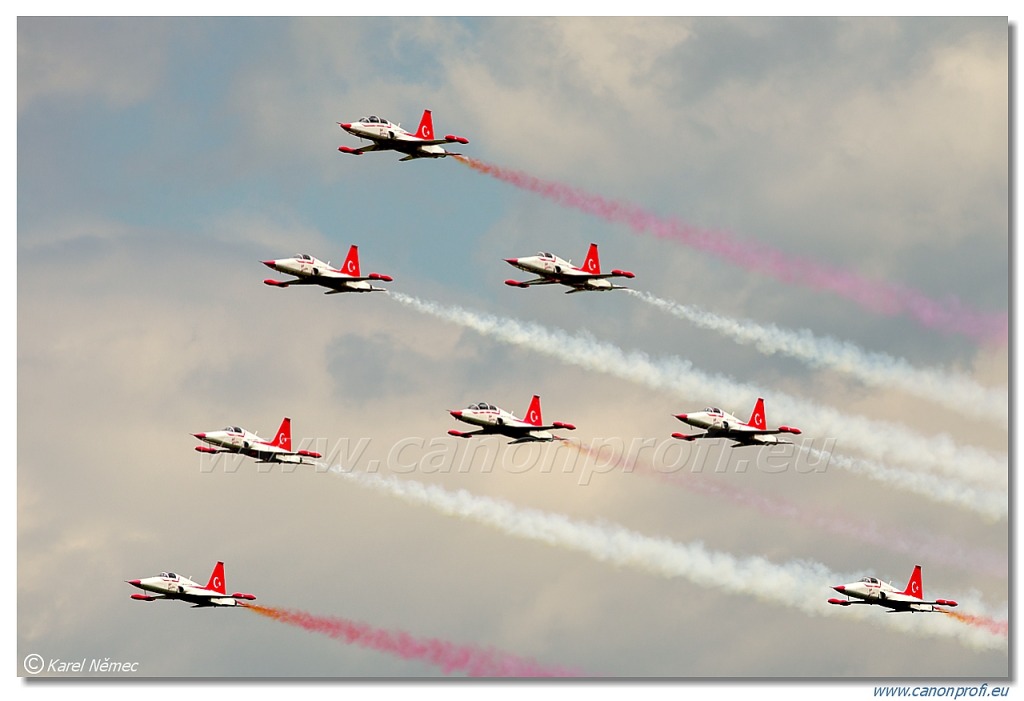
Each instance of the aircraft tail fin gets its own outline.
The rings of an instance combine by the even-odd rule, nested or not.
[[[224,569],[224,564],[222,561],[218,561],[215,566],[209,581],[206,586],[207,589],[223,594],[226,594],[226,589]]]
[[[360,277],[360,268],[357,245],[352,245],[350,248],[341,270],[345,274],[354,277]]]
[[[589,274],[600,274],[600,265],[597,244],[591,243],[582,268],[583,271]]]
[[[543,425],[540,402],[540,397],[534,394],[528,409],[524,420],[528,423],[537,426]]]
[[[903,593],[908,596],[912,596],[918,599],[923,599],[923,593],[922,570],[920,565],[915,565],[915,567],[905,590]]]
[[[766,422],[763,398],[758,397],[755,406],[748,421],[748,425],[760,430],[766,430],[767,425]]]
[[[287,451],[291,451],[291,421],[289,417],[285,417],[276,433],[271,445],[281,448]]]
[[[427,140],[434,140],[434,132],[432,122],[431,110],[427,109],[424,112],[415,135],[419,138]]]

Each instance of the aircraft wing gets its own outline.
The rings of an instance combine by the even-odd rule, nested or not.
[[[316,278],[308,278],[308,283],[315,284],[337,291],[347,291],[348,283],[353,282],[366,280],[368,278],[362,278],[330,276],[322,275]]]
[[[775,435],[787,433],[792,434],[801,434],[800,430],[794,427],[784,426],[780,426],[776,428],[767,428],[761,429],[745,424],[736,425],[734,424],[726,428],[718,428],[709,431],[716,436],[729,438],[740,441],[754,438],[758,436]]]
[[[916,606],[948,606],[952,607],[957,606],[957,602],[944,599],[939,599],[931,601],[918,599],[904,594],[894,593],[890,593],[887,598],[891,605],[895,605],[912,609]]]
[[[547,431],[560,429],[571,430],[575,430],[575,426],[560,421],[550,425],[535,425],[519,421],[515,423],[506,422],[501,428],[503,433],[510,436],[513,434],[527,435],[534,431]]]
[[[383,136],[377,137],[383,142],[402,142],[419,146],[426,146],[441,145],[457,143],[462,143],[457,140],[447,139],[423,139],[413,134],[403,133],[399,131],[393,137]]]
[[[387,282],[392,281],[379,276],[377,277],[372,275],[368,276],[353,276],[329,274],[321,274],[321,278],[325,276],[329,279],[325,280],[321,279],[319,283],[323,285],[333,285],[343,283],[366,281],[383,281]]]
[[[389,282],[394,281],[390,276],[374,273],[364,276],[353,276],[337,270],[325,269],[314,275],[305,275],[298,280],[287,283],[290,284],[313,284],[343,290],[348,283],[370,281]]]
[[[183,595],[199,599],[226,598],[226,595],[207,589],[199,587],[194,587],[186,586],[184,589]]]
[[[350,149],[348,153],[356,155],[360,155],[364,153],[378,150],[380,144],[376,143],[371,144],[354,149]]]
[[[320,453],[306,450],[288,451],[271,446],[272,450],[249,451],[250,456],[262,463],[316,464],[312,462],[306,462],[307,458],[314,460],[323,457]]]
[[[589,280],[604,279],[615,277],[623,277],[615,273],[605,273],[595,274],[572,270],[565,270],[557,274],[560,278],[569,283],[578,282],[585,282]]]
[[[458,431],[457,434],[449,431],[449,435],[458,435],[458,437],[467,437],[479,435],[502,435],[514,438],[527,435],[531,431],[545,428],[530,425],[523,423],[505,423],[501,425],[489,425],[480,427],[472,431]]]
[[[205,607],[228,606],[238,605],[240,600],[254,600],[255,596],[248,594],[232,595],[234,594],[221,593],[200,587],[186,587],[184,592],[179,596],[196,607]]]
[[[561,284],[561,280],[550,277],[545,278],[537,278],[530,280],[520,282],[516,282],[516,285],[520,287],[526,287],[538,285]]]
[[[192,604],[192,608],[217,607],[243,605],[232,597],[223,595],[218,595],[214,597],[199,599],[189,596],[188,601]]]
[[[777,445],[792,444],[792,442],[787,440],[777,439],[773,442],[758,440],[759,437],[765,435],[764,433],[758,433],[745,436],[733,434],[721,436],[716,436],[734,441],[731,447],[740,447],[753,446],[762,447],[766,445]]]

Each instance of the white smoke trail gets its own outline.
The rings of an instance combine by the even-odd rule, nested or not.
[[[856,474],[860,474],[902,490],[918,494],[936,502],[972,511],[990,520],[1005,520],[1008,515],[1008,495],[1006,491],[989,490],[965,484],[954,478],[937,478],[931,475],[896,469],[865,460],[856,460],[844,455],[837,455],[806,447],[801,447],[812,459],[834,465]]]
[[[824,564],[806,561],[776,564],[762,557],[738,557],[729,553],[711,550],[699,542],[681,543],[664,538],[650,537],[614,524],[577,522],[563,515],[518,506],[502,500],[474,495],[464,490],[452,491],[436,486],[372,474],[348,472],[333,466],[331,472],[353,483],[395,496],[408,503],[428,506],[443,514],[466,519],[494,528],[506,534],[584,553],[600,561],[619,566],[635,567],[654,575],[683,578],[695,584],[796,609],[807,615],[836,615],[870,621],[908,633],[936,637],[949,637],[975,649],[1006,649],[1006,638],[984,630],[967,628],[945,616],[882,615],[878,610],[868,611],[860,610],[874,607],[833,607],[826,602],[832,585],[860,579],[858,575],[832,573]]]
[[[822,534],[857,540],[871,547],[907,555],[935,564],[939,563],[976,574],[982,573],[1006,579],[1009,565],[1007,552],[957,540],[949,534],[903,527],[886,527],[877,520],[864,518],[863,512],[842,513],[834,508],[820,509],[781,497],[748,490],[737,484],[703,479],[698,475],[661,472],[651,461],[621,458],[613,463],[597,449],[578,442],[563,439],[561,444],[605,465],[612,465],[624,473],[651,477],[701,495],[723,499],[768,518],[792,520],[802,528],[818,531]],[[937,486],[932,478],[914,473],[887,471],[896,474],[884,474],[875,479],[925,480],[926,484],[912,486],[918,491],[931,490],[936,501],[974,510],[976,504],[983,504],[982,499],[990,499],[991,519],[1005,518],[1007,499],[1005,494],[978,494],[970,488],[944,483]],[[832,459],[829,454],[810,448],[802,448],[816,464],[826,464]],[[856,472],[887,469],[867,462],[861,461],[844,468]]]
[[[699,371],[688,361],[675,357],[654,360],[641,351],[626,351],[587,335],[574,336],[560,330],[552,330],[540,325],[422,300],[400,293],[391,293],[390,298],[420,311],[457,324],[503,342],[531,349],[569,363],[658,389],[678,392],[683,397],[714,395],[721,405],[751,404],[764,389],[738,383],[728,378]],[[843,414],[835,409],[773,391],[768,398],[768,408],[788,417],[787,422],[798,423],[808,436],[840,438],[875,459],[896,462],[918,469],[930,469],[965,483],[1006,490],[1008,456],[995,456],[983,449],[957,445],[947,433],[924,437],[896,424]]]
[[[831,370],[849,375],[870,386],[897,389],[955,410],[961,410],[965,407],[983,407],[986,415],[1001,421],[1003,428],[1008,427],[1008,391],[981,386],[966,376],[937,369],[914,367],[904,359],[881,353],[865,351],[853,344],[831,337],[817,337],[808,329],[796,331],[783,329],[771,324],[765,325],[749,320],[738,320],[716,314],[691,305],[684,305],[629,288],[626,292],[659,309],[679,318],[687,320],[700,327],[721,333],[741,344],[750,345],[765,355],[781,354],[794,358],[812,367]]]

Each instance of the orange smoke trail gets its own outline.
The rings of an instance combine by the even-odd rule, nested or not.
[[[671,240],[726,260],[746,270],[770,276],[782,282],[834,293],[874,313],[889,316],[905,314],[924,327],[967,336],[981,342],[1005,343],[1008,338],[1008,315],[1004,313],[986,313],[970,308],[952,295],[942,300],[933,299],[920,292],[898,284],[869,279],[851,271],[794,256],[754,241],[740,239],[723,231],[708,230],[650,213],[637,206],[608,199],[565,184],[543,180],[527,173],[458,155],[455,160],[478,172],[542,196],[557,203],[598,217],[608,222],[625,224],[637,233],[645,233],[662,239]]]
[[[307,612],[247,604],[247,608],[258,614],[286,624],[299,627],[366,648],[397,655],[405,659],[420,660],[439,667],[446,674],[461,671],[472,677],[548,677],[579,676],[578,672],[561,668],[545,667],[533,661],[498,651],[470,645],[461,645],[434,638],[418,638],[406,632],[375,628],[367,624],[336,617],[318,616]]]
[[[826,513],[807,508],[782,498],[764,495],[716,480],[702,479],[697,475],[686,473],[672,474],[659,471],[652,465],[640,461],[617,458],[614,466],[623,472],[641,474],[685,488],[692,492],[726,500],[743,507],[750,508],[767,517],[792,520],[804,527],[817,529],[838,536],[858,539],[875,546],[916,556],[927,554],[931,561],[982,570],[998,576],[1006,576],[1008,563],[1004,554],[956,544],[946,537],[937,538],[928,534],[884,529],[875,523],[859,517],[854,518],[833,512]],[[606,452],[563,439],[562,443],[605,465],[609,464]]]
[[[987,617],[964,614],[945,609],[938,609],[943,613],[961,622],[971,626],[981,628],[998,635],[1008,636],[1008,621],[995,619]]]

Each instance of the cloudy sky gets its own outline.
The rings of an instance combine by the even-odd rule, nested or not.
[[[263,606],[307,613],[325,629],[344,620],[591,676],[689,678],[996,678],[1008,675],[1007,355],[1009,27],[1000,17],[931,19],[23,18],[17,22],[17,655],[69,660],[100,658],[138,662],[140,676],[426,677],[467,671],[337,640],[243,610],[193,610],[174,602],[132,602],[126,580],[173,570],[205,582],[216,559],[226,561],[229,591],[254,592]],[[675,414],[717,405],[746,419],[757,396],[766,397],[768,422],[804,428],[798,449],[782,453],[674,441]],[[451,158],[400,163],[395,153],[343,156],[336,147],[361,145],[336,125],[374,113],[413,129],[428,107],[438,133],[464,135],[477,169]],[[573,443],[513,449],[502,440],[459,441],[447,411],[483,400],[522,414],[534,392],[543,396],[545,419],[574,422]],[[565,295],[551,286],[517,290],[501,283],[520,274],[502,260],[546,250],[581,263],[589,243],[599,243],[603,266],[634,271],[633,293]],[[364,269],[393,275],[392,294],[322,296],[317,289],[265,287],[262,260],[304,252],[339,263],[355,243]],[[330,460],[296,470],[200,455],[190,434],[236,424],[269,436],[286,415],[297,440],[316,445]],[[963,617],[889,615],[872,607],[829,607],[830,586],[871,574],[903,587],[915,563],[923,565],[925,596],[958,599]]]

